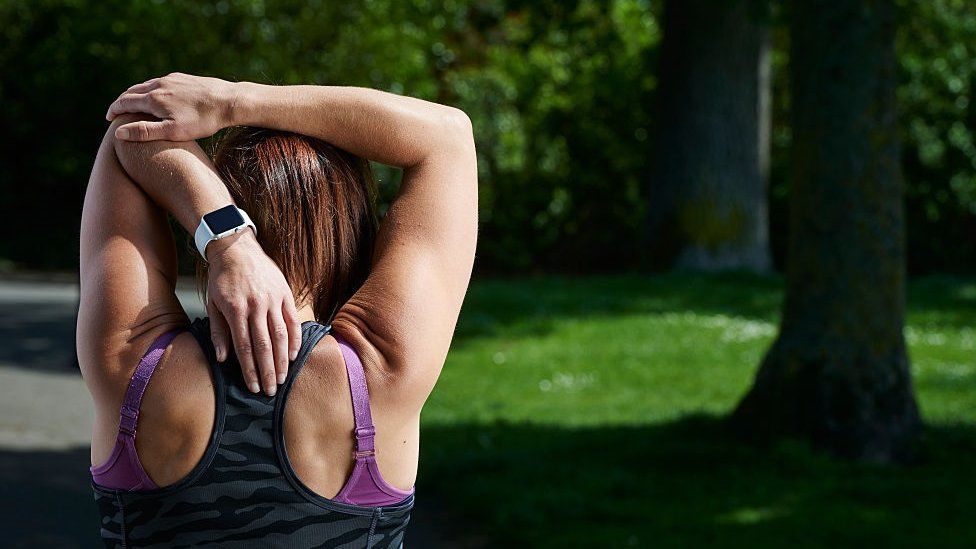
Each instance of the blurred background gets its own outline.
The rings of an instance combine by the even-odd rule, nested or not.
[[[974,546],[976,494],[976,173],[976,4],[965,0],[819,1],[704,0],[236,1],[0,0],[0,397],[0,519],[9,547],[90,547],[99,541],[87,473],[90,411],[73,352],[80,211],[89,171],[103,133],[106,108],[126,87],[174,71],[275,84],[307,83],[372,87],[457,106],[473,119],[479,156],[481,230],[475,276],[441,380],[424,412],[418,507],[406,543],[420,547],[548,546]],[[377,166],[384,205],[398,189],[398,171]],[[181,296],[191,316],[204,314],[186,280]]]

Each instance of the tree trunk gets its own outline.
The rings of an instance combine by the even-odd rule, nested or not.
[[[736,269],[765,272],[771,265],[768,237],[767,186],[770,114],[770,71],[768,37],[768,0],[667,0],[663,20],[664,33],[659,72],[658,126],[654,167],[649,187],[648,249],[652,268],[672,267],[706,271]]]
[[[780,333],[762,363],[753,386],[732,416],[732,423],[742,434],[762,440],[784,435],[800,436],[835,455],[876,462],[911,460],[921,423],[914,396],[903,334],[905,267],[902,184],[894,98],[895,76],[893,7],[890,0],[795,0],[792,6],[791,60],[793,131],[791,209],[791,229],[787,265],[787,291]]]

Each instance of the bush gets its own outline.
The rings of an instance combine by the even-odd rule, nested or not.
[[[129,85],[173,70],[278,84],[301,83],[363,85],[452,104],[466,110],[476,126],[481,184],[481,236],[477,268],[483,271],[595,271],[639,267],[649,156],[655,134],[652,117],[659,38],[658,11],[643,0],[575,1],[482,0],[453,2],[377,0],[365,4],[312,1],[234,1],[8,0],[0,3],[1,48],[0,121],[9,139],[0,154],[5,169],[0,175],[0,256],[25,267],[71,269],[77,264],[77,230],[86,177],[106,123],[100,118],[109,103]],[[976,164],[970,97],[976,72],[976,6],[959,1],[903,2],[900,97],[904,115],[910,261],[914,270],[976,270],[976,249],[960,250],[959,243],[976,234]],[[777,105],[770,204],[775,257],[783,257],[789,137],[786,71],[775,71]],[[395,170],[380,169],[381,193],[387,202],[398,184]],[[774,58],[778,69],[785,63],[785,30],[777,22]]]

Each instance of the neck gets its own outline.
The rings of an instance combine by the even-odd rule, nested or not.
[[[314,312],[310,305],[297,305],[298,307],[297,313],[299,322],[312,321],[316,320]]]

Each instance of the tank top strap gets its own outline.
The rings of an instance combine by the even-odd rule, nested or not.
[[[316,321],[306,321],[302,323],[303,337],[303,342],[297,354],[296,358],[289,367],[289,372],[288,376],[296,375],[305,364],[319,341],[331,332],[332,328],[331,324],[323,324]]]
[[[338,343],[343,356],[349,381],[354,414],[356,446],[356,459],[374,455],[375,451],[375,429],[371,415],[369,394],[363,365],[354,349],[340,335],[332,334]]]
[[[168,331],[157,338],[142,357],[128,384],[121,409],[120,426],[120,432],[135,438],[141,402],[150,380],[166,349],[175,337],[184,331],[185,326]]]
[[[198,317],[189,325],[188,330],[194,337],[197,341],[200,348],[203,353],[206,360],[212,367],[217,364],[216,355],[216,351],[212,343],[210,327],[210,321],[209,317]]]

